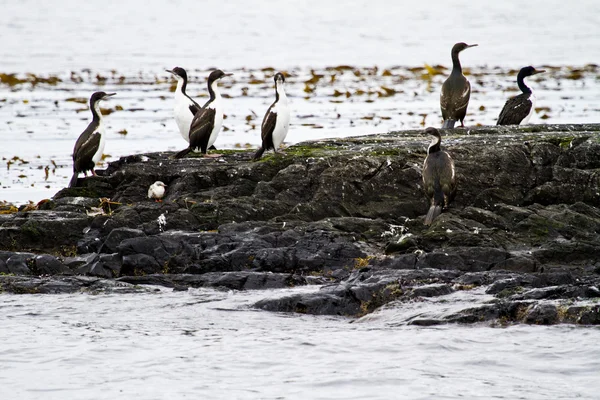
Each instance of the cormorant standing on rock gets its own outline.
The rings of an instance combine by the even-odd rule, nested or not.
[[[453,66],[451,74],[443,84],[440,96],[440,103],[443,120],[443,124],[442,128],[454,128],[455,122],[459,120],[464,128],[464,122],[470,97],[471,88],[469,82],[462,72],[462,68],[459,58],[459,53],[468,48],[477,46],[477,44],[469,45],[461,42],[454,45],[451,52]]]
[[[434,137],[428,149],[428,154],[424,162],[422,175],[425,192],[430,199],[430,207],[423,224],[430,225],[433,221],[442,211],[442,209],[446,209],[455,196],[456,188],[456,184],[454,163],[449,154],[440,148],[441,138],[439,131],[429,126],[424,132]]]
[[[185,156],[190,152],[196,149],[200,148],[202,153],[206,156],[207,149],[213,145],[221,128],[223,121],[223,115],[222,98],[218,86],[218,80],[226,76],[233,75],[230,73],[227,74],[220,70],[216,70],[211,72],[208,79],[208,87],[210,98],[206,104],[196,113],[191,123],[189,131],[189,147],[175,154],[175,158],[181,158]],[[212,157],[220,156],[215,154]]]
[[[95,175],[95,164],[101,159],[105,144],[105,137],[104,126],[100,106],[100,101],[107,99],[117,93],[106,93],[101,91],[93,93],[90,99],[90,108],[92,113],[93,119],[77,140],[73,152],[73,174],[68,187],[73,187],[77,185],[78,175],[81,171],[87,177],[87,171],[91,171],[92,175]]]
[[[506,102],[498,118],[497,125],[514,125],[527,124],[535,108],[535,104],[536,98],[532,91],[524,82],[524,78],[526,77],[545,72],[544,70],[537,70],[531,66],[527,66],[520,70],[517,77],[517,83],[522,92],[521,94],[511,98]]]
[[[185,69],[176,66],[173,70],[165,70],[172,74],[177,80],[177,86],[175,90],[175,94],[174,117],[180,132],[185,141],[189,143],[189,132],[191,123],[196,112],[201,109],[201,106],[189,96],[187,95],[186,91],[188,79]]]
[[[290,112],[288,101],[284,88],[285,84],[285,79],[283,73],[278,73],[274,76],[275,86],[275,102],[270,106],[265,115],[261,127],[262,144],[252,159],[256,160],[260,159],[265,150],[273,149],[276,154],[278,148],[284,140],[289,130]]]

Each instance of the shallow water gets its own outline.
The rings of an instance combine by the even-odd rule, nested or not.
[[[183,293],[164,290],[150,294],[18,296],[0,295],[0,392],[3,398],[36,399],[106,399],[139,397],[145,399],[184,398],[223,399],[366,399],[410,398],[415,399],[549,399],[596,399],[599,390],[600,350],[597,345],[600,332],[598,328],[518,326],[503,328],[448,326],[429,328],[410,327],[397,323],[411,314],[398,307],[390,307],[379,317],[353,324],[351,319],[278,314],[248,309],[250,303],[266,296],[278,296],[291,291],[318,290],[311,287],[283,291],[217,292],[210,290],[192,290]]]

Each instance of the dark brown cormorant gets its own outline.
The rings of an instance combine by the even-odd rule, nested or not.
[[[288,101],[284,88],[285,84],[284,74],[278,73],[274,76],[275,86],[275,102],[270,106],[265,115],[261,127],[262,144],[253,157],[254,161],[260,159],[264,151],[272,148],[275,153],[285,138],[289,130],[290,112]]]
[[[469,45],[462,42],[454,44],[451,52],[453,67],[451,74],[443,84],[440,96],[440,103],[443,120],[443,124],[442,128],[453,128],[456,121],[460,121],[463,128],[471,91],[470,84],[463,74],[459,58],[459,53],[464,50],[471,47],[477,46],[477,44]]]
[[[449,154],[440,148],[441,138],[439,131],[429,126],[424,133],[434,136],[434,137],[428,149],[428,154],[424,162],[422,175],[424,187],[426,194],[430,200],[430,207],[424,222],[425,225],[430,225],[435,218],[442,212],[442,209],[446,209],[455,196],[456,188],[456,184],[454,163]]]
[[[205,156],[208,149],[213,145],[221,128],[223,120],[223,113],[222,100],[218,86],[218,80],[224,77],[233,74],[227,74],[220,70],[216,70],[211,72],[208,79],[208,87],[210,98],[207,102],[195,115],[191,123],[189,131],[189,147],[175,154],[175,158],[182,158],[190,152],[199,148]],[[215,154],[211,156],[219,156]]]
[[[513,125],[526,124],[529,120],[534,111],[536,98],[532,91],[524,82],[524,78],[530,76],[540,73],[545,72],[544,70],[536,70],[533,66],[528,66],[521,69],[518,74],[517,79],[518,85],[522,92],[521,94],[511,98],[506,102],[498,118],[497,125]]]
[[[77,183],[78,175],[81,171],[87,177],[87,171],[91,171],[92,175],[95,175],[95,164],[101,159],[105,144],[105,139],[104,126],[100,106],[100,101],[107,99],[117,93],[106,93],[101,91],[93,93],[90,99],[90,108],[92,113],[93,119],[77,140],[73,152],[73,174],[68,187],[74,187]]]

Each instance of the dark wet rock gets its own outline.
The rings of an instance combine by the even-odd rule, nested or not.
[[[477,127],[445,132],[445,147],[455,161],[459,187],[455,201],[427,228],[422,221],[429,204],[422,190],[421,169],[427,143],[420,130],[304,143],[289,148],[283,156],[266,155],[260,162],[250,162],[251,151],[227,151],[219,160],[193,156],[175,161],[168,152],[122,157],[95,177],[80,179],[76,188],[64,189],[34,210],[0,215],[0,274],[31,275],[18,281],[25,293],[29,278],[33,289],[41,287],[34,275],[77,273],[92,279],[114,278],[175,288],[208,287],[241,290],[313,284],[324,287],[258,302],[257,307],[269,310],[339,315],[361,316],[391,302],[400,308],[405,301],[443,301],[473,290],[490,301],[447,315],[413,317],[407,323],[426,325],[451,322],[526,323],[595,323],[597,317],[584,301],[596,300],[600,268],[600,144],[597,139],[600,125],[536,125],[520,127]],[[148,187],[158,179],[169,185],[163,202],[150,201],[146,196]],[[81,285],[76,281],[64,279],[48,285]],[[573,302],[568,309],[557,303],[566,299]],[[551,315],[551,302],[556,302],[556,317]]]
[[[545,325],[549,325],[554,324],[558,322],[558,312],[557,307],[553,304],[536,304],[529,309],[526,314],[524,322],[530,324]]]
[[[39,255],[35,257],[35,262],[32,266],[33,272],[38,275],[56,275],[65,274],[69,275],[73,273],[71,269],[66,266],[56,257],[49,255],[45,254],[43,255]]]
[[[56,250],[63,251],[65,246],[72,247],[83,235],[88,223],[88,215],[84,213],[61,211],[44,211],[37,210],[5,215],[0,215],[0,243],[4,249],[22,250],[26,249],[45,250]]]
[[[0,276],[0,293],[23,294],[63,294],[80,292],[93,294],[104,293],[129,293],[148,292],[153,290],[150,289],[114,280],[110,280],[90,277],[78,276],[57,276],[35,277],[9,276]]]
[[[107,278],[115,278],[119,276],[122,264],[121,256],[117,253],[110,254],[102,254],[91,257],[88,260],[85,264],[77,269],[77,274],[95,276]]]
[[[129,228],[125,227],[121,227],[112,230],[108,235],[101,248],[99,252],[106,253],[112,253],[117,252],[118,248],[122,241],[133,238],[146,236],[142,230]]]
[[[9,273],[17,275],[30,275],[32,272],[31,267],[35,266],[35,254],[29,253],[13,253],[6,259],[6,266]]]
[[[421,297],[434,297],[446,295],[453,293],[454,289],[450,285],[444,284],[435,284],[431,285],[425,285],[413,288],[412,292],[414,296]]]
[[[208,287],[220,289],[235,290],[245,290],[274,289],[287,288],[307,284],[306,280],[301,276],[286,274],[242,271],[238,272],[229,272],[197,274],[170,274],[168,275],[158,274],[139,276],[125,276],[117,280],[134,284],[154,285],[172,287],[177,290],[190,287]]]

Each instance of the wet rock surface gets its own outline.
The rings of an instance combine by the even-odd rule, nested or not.
[[[458,298],[462,293],[479,293],[468,306],[442,315],[414,317],[404,322],[423,325],[456,322],[555,324],[562,323],[599,324],[600,260],[600,125],[538,125],[522,127],[481,127],[445,131],[442,144],[455,160],[459,189],[454,204],[428,227],[422,225],[428,204],[422,189],[420,172],[429,139],[418,130],[306,143],[287,148],[285,155],[268,155],[258,162],[250,162],[252,151],[227,151],[218,159],[192,157],[175,161],[170,153],[135,154],[112,163],[98,176],[79,180],[79,187],[59,191],[53,199],[40,203],[36,209],[0,215],[0,290],[9,293],[69,293],[95,290],[93,285],[130,285],[134,290],[141,285],[159,285],[183,291],[190,287],[210,287],[226,290],[273,289],[312,284],[322,284],[320,290],[262,300],[254,306],[264,310],[361,317],[384,307],[398,307],[415,301]],[[159,179],[169,185],[162,203],[146,199],[147,188]]]

